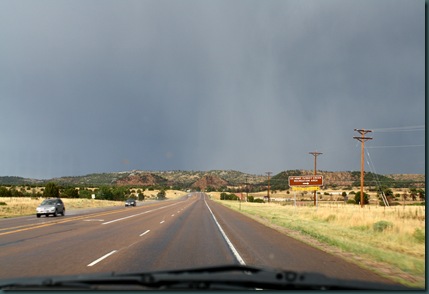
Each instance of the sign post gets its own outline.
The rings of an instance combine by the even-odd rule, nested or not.
[[[300,190],[301,191],[315,191],[316,195],[316,208],[318,204],[317,201],[317,195],[316,191],[320,189],[320,186],[323,186],[323,176],[313,175],[315,176],[290,176],[288,177],[289,185],[294,191]],[[296,195],[295,197],[295,206],[296,204]]]
[[[296,209],[296,191],[294,191],[294,206]]]

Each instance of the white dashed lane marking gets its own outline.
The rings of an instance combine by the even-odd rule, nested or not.
[[[104,259],[108,257],[118,251],[116,250],[114,250],[109,253],[96,260],[86,266],[90,267],[96,264]]]
[[[150,232],[150,230],[147,230],[143,233],[139,235],[142,236]]]

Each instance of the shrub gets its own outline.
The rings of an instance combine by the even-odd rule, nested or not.
[[[255,198],[253,202],[258,203],[264,203],[266,202],[262,199],[258,198],[256,200]]]
[[[356,201],[353,199],[348,199],[346,203],[349,204],[356,204]]]
[[[418,243],[425,243],[425,232],[422,230],[418,228],[416,228],[413,234],[413,236],[417,242]]]
[[[90,199],[92,198],[92,192],[89,190],[79,190],[78,195],[79,193],[79,198]]]
[[[361,200],[360,195],[361,194],[360,191],[355,194],[354,199],[356,204],[360,203]],[[369,202],[369,196],[368,194],[364,192],[363,195],[364,197],[363,198],[364,204],[368,204]]]
[[[8,204],[5,202],[0,202],[0,206],[6,206]]]
[[[379,221],[373,224],[373,230],[377,232],[383,232],[385,229],[393,227],[393,223],[387,221],[381,220],[383,221]]]
[[[165,199],[166,198],[166,194],[165,190],[160,190],[157,195],[157,198],[161,200]]]
[[[367,231],[369,228],[370,227],[366,225],[364,226],[354,226],[350,228],[358,231]]]
[[[234,194],[230,194],[223,192],[222,192],[220,196],[220,200],[237,200],[239,199],[238,196],[237,196]]]
[[[415,203],[407,204],[407,206],[425,206],[425,202],[421,202],[419,203]]]

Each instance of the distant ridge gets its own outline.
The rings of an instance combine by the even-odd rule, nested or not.
[[[38,186],[46,184],[48,182],[54,182],[60,185],[67,186],[99,186],[103,185],[126,186],[153,186],[172,187],[177,189],[194,188],[206,189],[208,186],[217,189],[224,186],[243,186],[247,185],[258,186],[267,186],[267,179],[266,175],[257,175],[244,173],[239,171],[231,170],[191,171],[185,171],[181,170],[173,171],[151,171],[133,170],[128,171],[105,173],[94,173],[86,175],[55,178],[44,180],[32,179],[15,176],[4,176],[0,177],[0,185],[29,185]],[[425,174],[394,174],[382,175],[369,172],[365,174],[365,186],[374,186],[381,184],[391,187],[425,187]],[[317,171],[317,175],[323,175],[324,179],[324,185],[332,187],[359,186],[360,171],[343,171],[339,172],[325,171]],[[286,170],[272,176],[270,183],[273,189],[282,189],[286,188],[288,177],[295,175],[313,175],[313,170]]]

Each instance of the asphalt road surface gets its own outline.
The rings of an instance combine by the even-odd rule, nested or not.
[[[241,264],[279,268],[287,270],[319,272],[331,277],[369,281],[392,283],[386,279],[335,256],[314,248],[267,227],[249,218],[212,201],[204,193],[194,193],[177,200],[140,204],[136,207],[124,207],[105,209],[94,211],[66,212],[66,216],[38,218],[31,216],[0,220],[0,279],[33,276],[68,275],[92,273],[121,272],[142,272],[172,269],[180,269],[231,264]]]

